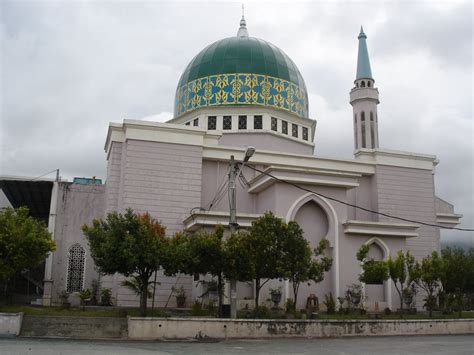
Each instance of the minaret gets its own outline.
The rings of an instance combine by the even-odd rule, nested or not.
[[[371,149],[375,149],[379,147],[378,132],[378,125],[377,106],[379,103],[379,94],[378,89],[374,87],[374,80],[372,76],[369,58],[366,41],[367,37],[362,28],[358,37],[359,42],[357,68],[356,78],[354,82],[355,85],[350,93],[350,103],[353,107],[354,137],[356,151],[362,148]]]

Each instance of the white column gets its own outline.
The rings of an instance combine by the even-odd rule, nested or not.
[[[44,288],[43,291],[43,306],[51,306],[52,296],[52,289],[53,283],[52,276],[52,272],[53,254],[50,252],[47,257],[45,264],[45,273],[43,283]],[[59,184],[58,179],[53,183],[53,186],[51,196],[50,211],[48,225],[48,230],[52,236],[53,242],[55,238],[55,227],[57,211],[57,205]]]

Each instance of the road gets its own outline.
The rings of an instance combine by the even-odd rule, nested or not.
[[[386,355],[395,354],[459,354],[474,355],[474,336],[417,336],[415,337],[380,337],[325,339],[282,339],[260,340],[234,340],[215,342],[161,342],[113,341],[17,338],[0,338],[0,355],[21,354],[49,355],[90,354],[113,355],[128,354],[134,355],[147,354],[286,354],[314,354],[335,355],[358,354],[382,354]]]

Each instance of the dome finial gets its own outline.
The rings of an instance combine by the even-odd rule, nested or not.
[[[248,31],[246,27],[246,21],[244,15],[244,4],[242,4],[242,17],[240,21],[240,27],[237,34],[237,37],[249,37]]]

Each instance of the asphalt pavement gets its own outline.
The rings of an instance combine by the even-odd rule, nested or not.
[[[318,354],[331,355],[362,354],[366,355],[373,354],[440,354],[444,355],[453,354],[474,355],[474,336],[412,336],[410,337],[375,337],[324,339],[280,339],[250,340],[235,340],[212,342],[174,342],[116,341],[52,339],[36,338],[0,338],[0,355],[20,354],[51,355],[88,354],[115,355],[128,354],[132,355],[151,354],[294,354]]]

